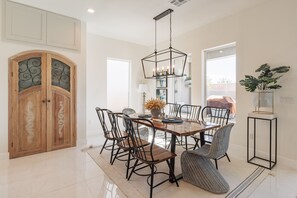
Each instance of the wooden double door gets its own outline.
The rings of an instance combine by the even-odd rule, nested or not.
[[[76,144],[76,67],[74,63],[65,57],[56,53],[47,51],[28,51],[15,55],[9,59],[9,150],[10,158],[14,158],[53,150],[75,146]]]

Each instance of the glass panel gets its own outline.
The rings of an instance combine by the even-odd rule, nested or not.
[[[206,105],[215,107],[228,108],[230,111],[230,118],[234,120],[236,112],[236,49],[234,45],[228,46],[222,48],[210,50],[206,51],[205,72],[206,79],[205,80],[205,94]]]
[[[23,91],[24,90],[33,86],[41,85],[41,57],[35,57],[22,61],[18,63],[19,67],[19,92]]]
[[[62,62],[58,60],[54,59],[52,59],[52,85],[60,87],[68,91],[70,91],[70,66],[69,66]]]
[[[121,112],[123,108],[128,107],[129,105],[129,85],[130,77],[129,79],[130,67],[130,61],[128,60],[120,60],[109,58],[107,60],[107,108],[110,109]]]

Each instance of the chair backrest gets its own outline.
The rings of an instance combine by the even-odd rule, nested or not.
[[[176,117],[178,116],[178,112],[180,107],[180,104],[174,103],[167,103],[164,109],[165,116],[166,115],[168,115],[170,117]]]
[[[208,155],[208,157],[215,158],[221,157],[222,156],[227,152],[229,144],[230,134],[231,130],[234,125],[234,123],[230,123],[218,129],[214,134],[212,144],[210,145],[210,149]]]
[[[134,109],[130,108],[124,108],[122,111],[122,113],[128,115],[136,113],[136,111]]]
[[[108,119],[108,109],[102,109],[98,107],[95,108],[95,109],[97,113],[99,120],[103,130],[104,134],[105,137],[109,137],[108,136],[111,131],[111,124],[106,121],[108,121],[107,117]]]
[[[155,162],[154,157],[153,148],[152,150],[154,143],[156,130],[153,124],[150,120],[146,119],[136,118],[131,118],[125,115],[124,116],[124,120],[126,124],[127,127],[127,131],[129,135],[129,138],[131,138],[132,145],[134,152],[133,151],[133,156],[138,159],[145,162]],[[143,145],[147,145],[145,141],[142,138],[140,125],[144,125],[150,129],[152,137],[151,143],[147,146],[143,146]]]
[[[230,110],[226,108],[214,107],[210,106],[206,106],[202,109],[201,114],[201,119],[206,122],[210,122],[218,124],[221,126],[228,124],[229,117],[230,113]],[[218,129],[214,129],[212,130],[208,130],[206,133],[210,135],[214,135],[212,134]]]
[[[195,105],[185,104],[181,106],[180,105],[179,112],[179,117],[194,121],[198,121],[199,119],[199,118],[201,107],[200,105]]]
[[[122,113],[129,116],[130,115],[136,113],[136,111],[134,109],[130,108],[124,108],[122,111]],[[123,119],[123,125],[126,129],[125,121]]]
[[[113,113],[112,111],[108,110],[107,112],[112,128],[111,126],[111,131],[114,135],[117,141],[117,144],[123,147],[127,148],[129,147],[128,143],[129,142],[124,140],[127,139],[127,136],[123,131],[119,125],[119,119],[123,119],[119,116],[123,117],[123,113]]]

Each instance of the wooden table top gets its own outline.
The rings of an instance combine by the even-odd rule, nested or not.
[[[154,125],[157,130],[161,130],[175,135],[178,136],[187,136],[194,135],[194,134],[206,131],[210,129],[216,128],[220,127],[220,125],[213,123],[201,121],[189,121],[184,119],[182,123],[163,123],[161,119],[155,119],[149,118],[149,119]],[[130,114],[132,115],[128,115],[132,118],[138,118],[138,114]],[[140,123],[145,125],[145,121],[144,123],[140,122]]]

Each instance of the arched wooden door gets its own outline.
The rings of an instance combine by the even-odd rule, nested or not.
[[[9,148],[10,158],[14,158],[57,149],[74,146],[76,145],[76,67],[74,63],[61,55],[47,51],[28,51],[16,55],[9,59]]]

